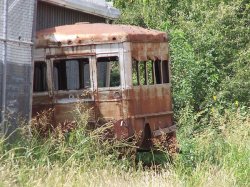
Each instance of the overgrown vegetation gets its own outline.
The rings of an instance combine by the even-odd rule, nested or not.
[[[32,185],[32,182],[29,177],[34,171],[34,177],[40,177],[39,170],[43,172],[44,181],[48,175],[51,175],[50,170],[62,173],[70,169],[72,173],[74,167],[79,172],[94,172],[99,173],[95,170],[107,170],[107,168],[114,169],[123,169],[124,171],[129,170],[130,164],[135,157],[126,158],[126,155],[135,150],[133,145],[110,138],[112,124],[107,124],[99,128],[94,129],[89,129],[88,125],[89,111],[84,108],[84,105],[79,104],[73,112],[75,116],[75,122],[60,124],[55,127],[49,128],[53,125],[49,123],[48,111],[43,113],[39,116],[39,121],[19,128],[15,133],[16,140],[0,140],[0,177],[5,180],[0,182],[0,186],[5,185],[5,181],[8,181],[8,185]],[[68,175],[75,175],[73,173]]]
[[[79,105],[74,112],[76,116],[76,128],[70,132],[65,131],[71,124],[62,124],[56,127],[56,132],[51,131],[45,136],[38,136],[49,125],[46,121],[47,117],[43,119],[43,125],[37,128],[39,132],[20,128],[18,134],[22,134],[10,145],[4,139],[0,140],[0,186],[154,186],[250,186],[250,116],[249,112],[250,102],[250,38],[249,22],[250,18],[250,3],[246,0],[213,0],[195,1],[185,0],[181,1],[169,0],[131,0],[127,1],[115,0],[114,4],[123,12],[121,19],[116,22],[136,25],[165,31],[169,34],[171,54],[172,80],[176,122],[178,126],[178,138],[182,152],[170,162],[166,154],[154,154],[150,153],[135,155],[133,145],[111,139],[102,138],[109,133],[110,124],[91,132],[86,126],[88,115]],[[154,164],[152,168],[142,166],[145,160]]]
[[[186,0],[182,1],[168,0],[154,0],[150,1],[140,0],[134,0],[128,1],[116,0],[115,5],[120,8],[123,13],[121,18],[118,23],[132,24],[144,27],[166,31],[169,35],[170,43],[173,80],[173,86],[175,105],[176,110],[187,106],[191,106],[196,110],[211,109],[211,98],[215,96],[223,100],[223,104],[226,108],[236,101],[241,105],[250,105],[250,98],[249,94],[250,82],[250,57],[250,31],[249,27],[250,13],[250,5],[248,1],[242,0],[234,0],[192,1]]]
[[[192,186],[209,185],[206,180],[207,175],[212,169],[216,173],[223,173],[224,177],[214,186],[230,186],[239,185],[246,186],[250,184],[248,177],[250,174],[250,167],[249,163],[250,153],[249,142],[250,134],[249,130],[250,84],[250,26],[250,5],[249,1],[241,0],[233,0],[193,1],[185,0],[181,1],[169,0],[154,0],[150,1],[140,0],[123,1],[119,0],[115,0],[115,5],[122,10],[122,16],[118,23],[138,25],[147,28],[157,29],[167,32],[169,37],[172,75],[173,94],[175,114],[176,121],[179,127],[178,132],[178,137],[183,153],[179,155],[175,162],[173,170],[183,179],[184,183]],[[225,184],[219,184],[224,179]]]
[[[65,131],[63,126],[58,126],[56,131],[52,131],[49,137],[41,136],[40,131],[38,136],[36,129],[42,129],[43,125],[30,131],[26,126],[22,128],[17,132],[20,136],[15,141],[10,144],[5,140],[0,140],[0,186],[119,186],[142,186],[140,185],[150,186],[247,186],[250,182],[248,177],[250,172],[249,160],[250,156],[250,141],[249,137],[250,131],[250,120],[249,116],[241,111],[232,112],[227,109],[223,115],[216,110],[212,113],[209,120],[205,118],[199,119],[204,114],[198,113],[195,115],[186,108],[180,111],[179,126],[179,138],[182,150],[182,153],[176,156],[174,160],[170,162],[166,153],[147,153],[136,155],[134,145],[112,139],[107,139],[110,132],[110,123],[104,126],[95,130],[88,130],[87,125],[88,112],[82,110],[82,107],[78,107],[74,112],[76,115],[76,122],[74,130],[70,132]],[[49,125],[45,119],[43,126]],[[151,165],[144,166],[146,161],[150,163]]]

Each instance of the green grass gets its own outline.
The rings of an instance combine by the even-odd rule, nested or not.
[[[18,139],[10,144],[4,139],[0,139],[0,186],[249,186],[250,182],[249,178],[250,174],[250,119],[249,114],[237,110],[233,111],[225,110],[222,113],[215,110],[209,116],[199,113],[194,113],[187,109],[181,111],[178,115],[178,138],[182,152],[174,157],[170,163],[168,154],[157,152],[141,153],[135,154],[135,149],[133,145],[125,142],[121,142],[111,139],[107,141],[103,136],[109,128],[109,125],[93,131],[87,129],[86,122],[88,115],[80,107],[75,111],[77,123],[77,127],[73,132],[69,133],[65,136],[57,136],[61,132],[59,127],[55,133],[45,138],[37,135],[33,129],[33,136],[29,135],[27,128],[20,128]]]

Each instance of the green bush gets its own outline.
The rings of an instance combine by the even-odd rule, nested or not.
[[[209,103],[212,97],[218,95],[224,98],[226,108],[236,101],[240,102],[243,105],[249,105],[249,94],[246,93],[249,89],[249,53],[250,31],[249,27],[250,13],[250,2],[243,0],[234,0],[221,1],[217,0],[209,1],[192,1],[186,0],[177,2],[172,0],[148,1],[136,0],[124,2],[125,1],[115,0],[115,5],[121,9],[123,14],[118,23],[138,25],[144,27],[158,29],[166,31],[169,35],[170,39],[170,44],[173,80],[173,91],[176,111],[190,104],[197,111],[206,109],[210,107]]]
[[[177,132],[182,152],[175,160],[172,169],[186,186],[249,186],[250,167],[249,163],[250,151],[249,113],[250,109],[250,58],[249,54],[250,44],[250,3],[246,0],[208,0],[202,1],[196,0],[192,1],[188,0],[179,1],[171,0],[136,0],[126,1],[115,0],[115,5],[122,10],[122,16],[116,23],[131,24],[166,31],[170,39],[170,50],[175,118],[179,128]],[[213,182],[209,181],[210,177]]]
[[[204,172],[212,168],[221,168],[217,170],[222,170],[235,178],[234,185],[247,186],[250,182],[249,178],[250,172],[250,166],[249,162],[250,152],[250,119],[248,114],[239,109],[237,111],[225,110],[222,115],[220,110],[214,109],[211,113],[209,118],[199,118],[204,115],[200,113],[195,114],[188,108],[181,110],[178,123],[180,127],[178,134],[178,138],[180,142],[180,146],[182,149],[182,154],[180,154],[175,162],[176,165],[174,169],[183,177],[187,184],[194,185],[193,182],[198,182],[194,179],[197,169],[201,172],[201,177],[198,181],[200,182],[204,176]]]

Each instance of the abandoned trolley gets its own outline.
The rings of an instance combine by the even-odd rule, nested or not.
[[[175,142],[176,135],[175,132],[176,128],[173,121],[173,114],[171,96],[171,90],[169,64],[168,39],[166,33],[142,28],[134,26],[120,25],[98,24],[78,23],[80,24],[61,26],[43,30],[37,33],[35,55],[34,73],[33,116],[46,109],[53,108],[53,121],[57,123],[73,119],[72,111],[76,103],[80,101],[93,109],[91,114],[90,121],[103,122],[114,121],[114,130],[116,138],[127,138],[137,135],[141,137],[137,144],[142,148],[151,148],[153,139],[159,139],[166,135],[165,143]]]

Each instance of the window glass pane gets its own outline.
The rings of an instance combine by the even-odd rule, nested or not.
[[[66,62],[66,69],[67,85],[67,89],[70,90],[78,90],[80,88],[79,77],[79,61],[77,60],[69,60],[67,61]]]
[[[119,62],[118,57],[102,57],[97,59],[97,75],[98,87],[116,87],[120,86],[120,73]]]
[[[54,88],[57,90],[67,90],[67,80],[66,65],[66,61],[56,61],[58,62],[54,62],[53,74],[54,78]]]
[[[81,62],[80,65],[80,88],[90,88],[91,84],[90,86],[90,69],[89,62]]]
[[[89,60],[87,59],[80,59],[76,60],[69,60],[55,61],[54,64],[53,72],[54,80],[54,88],[57,90],[76,90],[90,87],[90,77],[89,64]]]
[[[161,84],[162,82],[161,67],[161,61],[157,60],[158,61],[155,61],[154,65],[155,63],[155,72],[156,84]]]
[[[107,87],[106,83],[108,82],[106,80],[107,76],[107,64],[109,63],[102,61],[104,62],[98,61],[97,64],[97,75],[98,87]]]
[[[45,62],[35,62],[34,67],[34,74],[33,91],[36,92],[41,92],[46,91],[48,90],[47,83],[47,76],[46,78],[47,72],[46,74],[47,70],[47,67]]]
[[[169,79],[169,70],[168,61],[163,61],[162,64],[163,80],[163,83],[169,83],[170,82]]]

